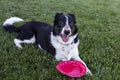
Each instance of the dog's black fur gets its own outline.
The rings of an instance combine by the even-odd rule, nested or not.
[[[54,24],[53,26],[52,26],[42,22],[33,21],[25,23],[25,24],[20,27],[16,27],[12,25],[4,25],[4,27],[3,27],[6,31],[11,32],[17,32],[18,34],[18,36],[16,38],[20,40],[25,40],[29,39],[28,40],[34,36],[32,35],[35,35],[36,41],[35,43],[38,45],[39,43],[41,47],[44,51],[45,50],[50,53],[54,55],[55,55],[56,51],[55,48],[51,45],[50,36],[52,31],[54,36],[60,35],[60,33],[62,29],[65,25],[66,19],[64,15],[62,14],[64,13],[58,13],[55,15]],[[68,14],[69,20],[69,24],[71,28],[72,32],[71,36],[75,35],[77,32],[77,28],[75,24],[76,23],[75,18],[76,17],[72,14]],[[78,36],[77,36],[74,41],[76,43],[78,40]]]
[[[60,61],[60,60],[64,61],[73,59],[76,60],[81,61],[86,67],[86,72],[92,75],[92,74],[89,69],[88,69],[86,65],[79,56],[78,46],[79,44],[78,34],[78,30],[76,26],[76,22],[75,17],[73,14],[69,14],[65,15],[62,13],[57,13],[55,16],[54,22],[53,26],[47,24],[42,22],[32,21],[26,23],[20,27],[16,27],[12,25],[13,23],[23,21],[22,19],[17,17],[13,17],[8,19],[3,23],[3,27],[6,31],[11,32],[17,32],[18,34],[18,35],[14,41],[16,45],[18,48],[22,48],[21,43],[36,43],[38,47],[54,55],[55,55],[56,60]]]

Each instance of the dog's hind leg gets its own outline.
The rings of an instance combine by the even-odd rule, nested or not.
[[[35,43],[36,40],[34,34],[32,38],[22,40],[17,38],[15,39],[14,40],[15,45],[19,48],[23,48],[21,44],[22,43],[32,44]]]
[[[15,45],[19,48],[23,48],[21,44],[22,42],[22,40],[18,39],[14,39],[14,41]]]

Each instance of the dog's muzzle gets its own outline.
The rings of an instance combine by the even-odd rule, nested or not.
[[[69,41],[69,37],[71,33],[70,30],[64,30],[62,34],[61,33],[61,37],[64,42],[68,42]]]

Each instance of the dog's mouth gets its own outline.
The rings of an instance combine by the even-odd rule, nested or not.
[[[62,34],[61,37],[64,42],[68,42],[69,40],[69,36],[64,34]]]

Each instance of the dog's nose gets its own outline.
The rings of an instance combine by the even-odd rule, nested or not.
[[[69,35],[70,34],[70,30],[65,30],[64,33],[65,35]]]

